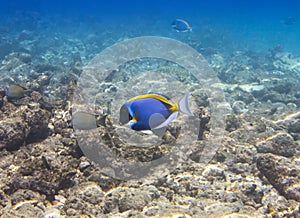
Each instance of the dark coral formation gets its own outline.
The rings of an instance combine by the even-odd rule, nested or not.
[[[294,163],[290,160],[281,156],[277,156],[269,154],[265,155],[258,156],[257,163],[258,168],[262,173],[275,188],[284,196],[288,199],[292,199],[300,202],[300,190],[299,186],[300,180],[300,168],[294,161]]]
[[[17,101],[25,101],[28,105],[17,106],[10,102],[6,98],[0,112],[1,116],[0,126],[1,132],[0,136],[1,140],[0,147],[2,149],[4,148],[10,150],[17,149],[24,144],[33,142],[45,139],[48,135],[49,132],[48,125],[51,114],[51,112],[41,108],[40,104],[30,97],[27,97],[23,99]]]

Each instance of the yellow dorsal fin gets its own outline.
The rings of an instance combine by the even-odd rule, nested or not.
[[[154,94],[147,94],[143,95],[140,95],[132,98],[127,101],[130,102],[135,100],[149,98],[153,98],[158,100],[170,106],[170,110],[173,111],[178,111],[179,109],[177,104],[176,103],[174,104],[170,103],[168,99],[160,95]]]

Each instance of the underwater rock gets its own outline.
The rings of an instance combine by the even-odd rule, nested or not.
[[[240,211],[241,205],[237,203],[227,203],[219,202],[221,203],[216,203],[208,206],[204,208],[206,214],[210,217],[220,217],[223,215],[227,215],[235,213]]]
[[[236,130],[241,127],[242,123],[241,125],[241,120],[238,116],[229,114],[229,115],[226,116],[226,126],[225,130],[230,131],[228,132],[232,132]]]
[[[68,122],[71,122],[71,116],[69,111],[67,111],[60,109],[56,109],[53,111],[53,115],[54,119],[51,120],[51,125],[53,125],[54,131],[56,133],[62,133],[63,129],[66,129],[68,126]]]
[[[39,73],[44,73],[48,75],[52,73],[52,72],[56,73],[63,72],[64,70],[64,68],[60,65],[53,65],[48,63],[42,64],[39,63],[34,66],[34,70]]]
[[[300,119],[296,120],[294,120],[289,123],[288,127],[288,131],[292,133],[296,133],[300,134]]]
[[[6,102],[5,106],[3,108],[4,112],[9,116],[4,116],[0,122],[0,147],[1,149],[5,148],[11,150],[17,149],[26,143],[30,143],[36,141],[41,140],[47,137],[49,132],[48,127],[48,121],[51,115],[52,114],[48,111],[40,108],[38,103],[32,103],[27,105],[17,106],[17,107],[10,103]]]
[[[91,166],[85,169],[84,170],[83,172],[88,181],[95,182],[100,186],[103,191],[107,192],[118,186],[120,184],[120,180],[115,179],[112,177],[107,176],[101,173],[98,168],[95,165],[91,165]],[[84,157],[83,159],[85,159]]]
[[[293,113],[287,116],[283,119],[282,119],[275,121],[275,124],[282,127],[288,131],[295,139],[296,140],[300,139],[300,111]]]
[[[120,199],[119,207],[119,211],[122,212],[132,209],[135,210],[141,210],[146,206],[150,199],[144,193],[138,192],[136,193],[126,193],[125,196]]]
[[[269,84],[269,90],[272,90],[278,93],[283,94],[288,94],[292,89],[294,84],[290,81],[287,79],[282,79],[280,80],[276,80],[276,84],[275,82],[270,86]]]
[[[45,218],[65,218],[65,216],[61,214],[60,210],[59,210],[55,208],[47,208],[44,213],[43,216]]]
[[[224,170],[215,166],[211,165],[208,165],[208,167],[207,165],[203,171],[202,175],[205,177],[214,177],[212,178],[218,177],[223,178],[224,176]]]
[[[267,90],[261,85],[257,85],[256,83],[252,84],[230,84],[220,83],[216,85],[226,92],[230,94],[229,98],[232,99],[233,103],[235,101],[241,101],[248,105],[249,104],[256,101],[255,97],[258,95],[260,98],[262,92],[263,93],[267,92]]]
[[[259,97],[258,99],[261,101],[266,102],[270,101],[271,102],[284,102],[288,99],[286,97],[278,93],[273,91],[269,91],[268,93],[264,95]]]
[[[8,61],[9,64],[9,60],[12,60],[16,58],[17,59],[21,61],[22,62],[27,64],[31,62],[32,59],[31,54],[23,52],[14,52],[5,57],[5,60]]]
[[[222,69],[225,65],[225,61],[224,57],[220,54],[212,54],[210,58],[210,65],[214,70],[218,70]]]
[[[264,154],[258,156],[257,161],[257,166],[259,170],[268,180],[277,191],[286,198],[295,200],[300,202],[300,168],[298,164],[289,159],[284,157],[271,154]]]
[[[80,67],[71,67],[71,69],[70,69],[65,73],[59,77],[60,83],[66,85],[70,83],[70,81],[75,80],[77,80],[79,78],[82,71],[82,68]]]
[[[81,185],[80,198],[84,201],[94,205],[98,204],[103,201],[105,194],[102,190],[100,186],[95,183],[91,182],[90,183],[84,184]]]
[[[67,190],[66,196],[68,200],[67,199],[65,203],[63,209],[67,214],[68,216],[72,216],[80,214],[84,214],[90,217],[98,217],[103,214],[104,214],[105,210],[104,209],[104,205],[107,203],[105,194],[101,189],[98,184],[97,184],[93,182],[81,182],[81,183]]]
[[[38,200],[32,199],[34,200],[25,200],[21,202],[20,202],[12,207],[11,210],[7,211],[6,210],[5,216],[8,217],[24,217],[25,214],[27,218],[28,217],[42,217],[43,215],[43,210],[40,208],[41,202],[36,201]]]
[[[235,101],[240,102],[238,101],[244,102],[245,106],[246,106],[245,110],[242,111],[246,112],[249,110],[247,108],[249,104],[257,102],[256,101],[256,100],[254,96],[254,92],[251,93],[245,92],[239,89],[235,89],[230,95],[231,97],[234,101],[235,103]]]
[[[44,86],[48,84],[50,79],[50,78],[47,74],[41,73],[43,74],[39,75],[37,79],[35,80],[37,84],[38,82],[39,86]]]
[[[4,89],[0,87],[0,110],[3,105],[4,103],[4,97],[6,94]]]
[[[61,155],[57,156],[57,149],[63,151],[63,144],[56,138],[50,138],[40,143],[33,143],[22,147],[14,153],[14,164],[19,167],[15,167],[14,172],[6,182],[6,193],[14,193],[19,190],[24,189],[33,191],[45,196],[48,201],[55,201],[55,196],[59,190],[66,189],[74,185],[74,180],[73,178],[76,174],[76,168],[78,164],[75,158],[70,155],[72,149],[64,149],[64,152],[60,152]],[[67,154],[69,158],[65,158]]]
[[[31,61],[31,55],[26,53],[15,52],[6,56],[2,62],[0,68],[0,82],[1,84],[5,84],[7,86],[11,84],[20,84],[24,82],[25,81],[32,81],[33,79],[34,78],[38,76],[38,74],[33,68],[30,63]]]
[[[283,71],[289,71],[295,73],[299,73],[300,71],[300,60],[299,58],[295,58],[289,53],[280,53],[275,56],[275,60],[274,60],[273,64],[275,68],[280,70]]]
[[[273,217],[299,217],[295,214],[299,214],[299,208],[300,210],[298,203],[295,201],[290,201],[285,198],[286,197],[281,196],[275,188],[271,188],[268,192],[266,192],[262,198],[261,203],[262,201],[263,207],[261,208],[261,212],[262,212],[269,215]]]
[[[15,57],[16,57],[21,61],[27,64],[29,64],[31,62],[32,58],[30,54],[22,52],[17,52],[19,53],[15,53]]]
[[[234,146],[230,152],[234,155],[234,162],[246,164],[251,164],[254,162],[254,158],[257,153],[257,152],[254,146],[250,144],[244,143],[246,144],[239,143],[239,145]],[[230,170],[233,168],[235,164],[233,163],[228,163],[227,161],[227,164]],[[233,164],[232,166],[230,165]]]
[[[249,93],[254,92],[259,92],[263,90],[264,89],[265,89],[264,85],[262,85],[255,83],[251,83],[253,84],[242,84],[238,86],[240,89],[244,91]]]
[[[280,132],[267,138],[261,141],[256,144],[257,151],[260,153],[272,153],[278,155],[280,155],[286,157],[291,157],[295,155],[296,154],[296,150],[298,146],[291,135],[287,133],[283,132]]]
[[[190,210],[185,208],[184,206],[174,205],[169,205],[166,203],[164,203],[160,202],[159,205],[145,208],[145,209],[142,214],[146,217],[159,217],[186,218],[192,218]]]
[[[18,36],[18,40],[19,42],[27,40],[33,40],[34,38],[34,33],[28,30],[23,30]]]
[[[287,108],[291,111],[296,111],[298,107],[297,108],[297,104],[290,102],[292,103],[287,103]]]
[[[119,203],[118,208],[119,206],[119,211],[122,212],[129,210],[142,210],[151,200],[151,194],[145,191],[140,191],[133,189],[121,189],[119,190],[115,190],[117,191],[113,194],[116,194],[121,197],[119,197]]]
[[[261,73],[260,70],[253,70],[253,69],[258,67],[259,65],[257,60],[261,58],[255,58],[255,60],[251,62],[251,57],[249,57],[247,53],[240,51],[238,51],[234,53],[230,59],[226,60],[225,66],[223,68],[219,70],[218,75],[218,76],[222,82],[225,82],[229,84],[245,84],[254,83],[258,82]],[[255,65],[257,66],[252,66]]]
[[[37,192],[35,192],[31,190],[23,189],[19,189],[11,195],[11,201],[12,205],[15,205],[23,201],[30,199],[34,199],[39,201],[40,202],[45,200],[45,196],[42,195]]]
[[[51,115],[51,113],[43,109],[42,109],[38,108],[40,109],[36,109],[33,111],[29,110],[26,114],[25,121],[28,127],[26,142],[29,143],[31,143],[39,140],[44,139],[47,137],[49,132],[48,127],[48,121]]]
[[[81,171],[82,171],[90,166],[92,164],[87,160],[82,160],[79,165],[80,172]]]
[[[269,115],[272,115],[277,116],[282,114],[287,110],[287,106],[284,103],[280,102],[276,102],[274,103],[273,103],[269,112]]]
[[[233,120],[234,121],[225,121],[228,122],[227,126],[231,122],[233,122],[233,124],[237,121],[238,121],[239,125],[237,129],[232,129],[235,131],[231,131],[229,137],[235,140],[239,141],[239,144],[246,142],[250,144],[256,144],[258,138],[263,138],[267,136],[266,131],[267,125],[266,127],[266,122],[265,120],[260,117],[262,116],[257,115],[252,111],[256,109],[257,105],[253,104],[255,105],[249,106],[249,112],[240,114],[240,115],[229,115],[229,118]],[[230,116],[234,117],[232,119]]]
[[[6,119],[0,121],[0,149],[6,148],[10,150],[12,149],[16,149],[23,145],[24,145],[26,137],[26,126],[21,119]]]
[[[242,113],[247,112],[246,105],[243,101],[235,101],[234,103],[233,101],[232,107],[231,105],[233,111],[235,114],[239,114]]]

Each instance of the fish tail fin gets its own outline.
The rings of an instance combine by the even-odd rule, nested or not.
[[[194,29],[190,28],[190,32],[193,32],[193,30]]]
[[[189,95],[188,93],[186,94],[180,99],[178,103],[179,111],[183,113],[188,115],[189,116],[194,116],[194,115],[191,111],[189,107],[188,97]]]

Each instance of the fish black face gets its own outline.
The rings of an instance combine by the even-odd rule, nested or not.
[[[123,125],[129,122],[132,118],[130,115],[128,108],[124,105],[123,105],[120,110],[120,119],[119,121],[120,125]]]

